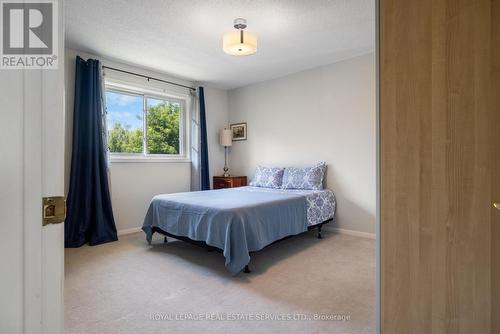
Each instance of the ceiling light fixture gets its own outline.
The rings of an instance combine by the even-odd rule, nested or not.
[[[235,31],[227,33],[223,36],[223,49],[225,53],[232,55],[239,56],[250,55],[256,53],[257,49],[257,39],[255,35],[248,32],[244,32],[244,30],[247,26],[247,21],[242,18],[238,18],[234,20],[234,28],[239,31]]]

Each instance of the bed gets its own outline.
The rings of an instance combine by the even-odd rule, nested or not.
[[[313,190],[279,189],[247,186],[237,188],[158,195],[153,198],[146,215],[142,229],[146,235],[147,240],[150,244],[154,232],[221,251],[225,258],[225,266],[234,275],[243,270],[249,272],[250,253],[257,251],[279,240],[302,233],[313,228],[318,228],[318,237],[321,238],[321,227],[335,218],[336,201],[332,190]]]

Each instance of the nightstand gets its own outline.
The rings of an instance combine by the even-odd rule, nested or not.
[[[217,189],[230,188],[245,186],[247,185],[247,177],[245,176],[231,176],[227,177],[219,176],[214,176],[213,179],[213,189]]]

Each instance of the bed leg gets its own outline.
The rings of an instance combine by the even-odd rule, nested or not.
[[[164,243],[167,243],[168,241],[167,236],[165,236],[164,239]]]
[[[243,271],[248,274],[248,273],[252,273],[251,272],[248,265],[246,265]]]
[[[318,232],[317,237],[318,239],[322,239],[321,231],[322,229],[322,224],[318,226]]]

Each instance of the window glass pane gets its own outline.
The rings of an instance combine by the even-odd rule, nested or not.
[[[147,154],[180,154],[180,124],[181,108],[180,103],[151,98],[147,98]]]
[[[143,153],[143,97],[139,95],[132,95],[114,91],[106,90],[106,97],[107,122],[108,138],[108,144],[111,153]]]

